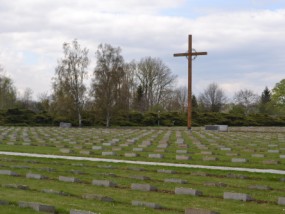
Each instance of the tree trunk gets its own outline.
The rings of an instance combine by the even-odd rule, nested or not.
[[[108,115],[106,118],[106,128],[109,128],[110,123],[110,119]]]
[[[106,117],[106,128],[109,128],[110,124],[110,114],[111,113],[107,112]]]
[[[82,119],[81,114],[79,108],[78,111],[78,124],[80,128],[82,125]]]

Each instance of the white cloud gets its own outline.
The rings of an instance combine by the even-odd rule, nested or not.
[[[216,82],[222,86],[229,94],[241,87],[250,86],[255,92],[266,86],[271,87],[283,77],[282,70],[285,66],[284,58],[285,54],[285,9],[273,10],[265,10],[213,13],[190,19],[185,17],[160,15],[161,10],[180,7],[185,1],[169,0],[144,1],[128,0],[123,1],[109,0],[99,1],[83,0],[79,1],[71,0],[25,0],[8,1],[0,0],[0,23],[1,27],[0,36],[0,61],[13,78],[18,88],[29,87],[33,89],[35,96],[39,93],[50,90],[51,81],[57,61],[62,55],[62,42],[70,42],[76,37],[83,46],[88,46],[91,58],[94,62],[94,53],[99,43],[109,43],[115,46],[121,46],[126,60],[137,59],[148,55],[162,58],[175,74],[179,74],[178,84],[186,85],[187,71],[186,60],[180,60],[171,56],[176,52],[185,52],[187,48],[187,37],[189,33],[193,34],[193,47],[198,51],[208,51],[209,55],[195,61],[193,73],[193,90],[200,93],[209,83]],[[37,55],[37,60],[31,63],[27,63],[26,52]],[[94,70],[90,65],[89,71]]]

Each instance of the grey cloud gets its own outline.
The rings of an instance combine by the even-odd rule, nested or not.
[[[199,51],[208,51],[210,55],[196,59],[194,63],[194,90],[198,93],[203,90],[207,83],[216,82],[224,87],[231,93],[238,87],[249,87],[257,92],[262,88],[274,85],[283,74],[285,49],[285,10],[278,10],[272,11],[268,10],[211,14],[195,18],[174,17],[159,14],[160,9],[177,6],[184,2],[175,0],[143,1],[128,0],[124,1],[109,0],[105,1],[73,1],[63,0],[59,1],[53,0],[48,1],[40,0],[36,1],[30,0],[25,1],[18,0],[14,1],[7,1],[0,7],[0,23],[1,27],[0,42],[1,51],[9,49],[10,59],[0,54],[0,63],[9,68],[7,71],[13,73],[18,86],[28,85],[37,93],[49,90],[50,84],[40,84],[39,81],[49,81],[53,74],[57,59],[62,56],[62,42],[69,42],[75,38],[90,49],[92,60],[94,60],[94,53],[99,43],[110,43],[115,46],[121,46],[124,55],[127,60],[136,59],[149,55],[162,58],[175,74],[180,75],[180,83],[184,83],[187,76],[186,60],[178,59],[171,56],[176,52],[185,52],[187,48],[187,37],[189,33],[193,34],[193,47]],[[39,54],[40,61],[36,64],[27,67],[20,56],[15,62],[12,58],[27,50]],[[29,83],[20,75],[30,74]],[[263,75],[268,73],[274,73],[271,75]],[[36,75],[42,74],[44,78]]]

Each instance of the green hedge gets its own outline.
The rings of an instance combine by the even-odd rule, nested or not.
[[[248,115],[219,113],[213,112],[198,112],[194,111],[192,115],[192,126],[202,126],[210,124],[223,124],[231,126],[285,126],[285,116],[272,116],[265,114],[252,114]],[[143,113],[134,111],[127,113],[126,112],[118,113],[111,118],[111,126],[158,126],[158,122],[160,126],[187,126],[187,113],[171,112],[149,112]],[[53,126],[53,125],[57,126],[61,122],[69,122],[73,124],[73,126],[77,126],[78,122],[73,119],[70,119],[64,116],[57,117],[53,117],[46,112],[34,112],[30,110],[17,108],[15,109],[9,109],[6,111],[0,111],[0,125],[14,125]],[[104,126],[105,122],[104,118],[96,112],[84,112],[82,115],[82,122],[83,126]]]

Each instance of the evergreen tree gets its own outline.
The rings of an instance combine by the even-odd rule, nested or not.
[[[192,95],[192,106],[193,110],[196,110],[198,108],[198,104],[197,99],[195,95]]]
[[[262,93],[261,98],[261,104],[265,104],[271,101],[271,93],[269,89],[268,88],[267,86]]]
[[[143,111],[145,110],[144,103],[144,93],[142,85],[139,85],[137,88],[135,100],[135,106],[139,111]]]

